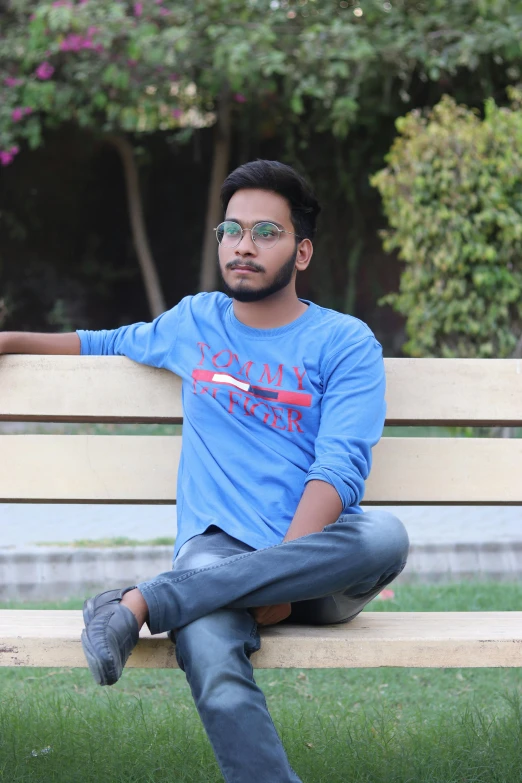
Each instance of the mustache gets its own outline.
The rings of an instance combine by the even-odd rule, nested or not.
[[[244,262],[234,259],[234,260],[227,262],[224,269],[232,270],[238,267],[245,267],[254,271],[260,272],[264,272],[264,268],[257,264],[250,262]]]

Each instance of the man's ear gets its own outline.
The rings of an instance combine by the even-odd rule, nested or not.
[[[296,271],[304,271],[308,266],[311,260],[313,253],[313,245],[310,239],[304,239],[298,245],[295,265]]]

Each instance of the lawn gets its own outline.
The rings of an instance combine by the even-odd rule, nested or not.
[[[340,670],[259,670],[255,673],[294,767],[305,783],[518,783],[522,780],[522,669],[374,669]],[[0,780],[12,783],[20,781],[103,783],[187,781],[222,781],[181,671],[128,670],[113,688],[98,688],[85,670],[0,669]],[[468,584],[460,585],[398,585],[393,599],[372,602],[371,611],[521,610],[522,584]],[[82,602],[68,602],[63,608],[78,608]]]

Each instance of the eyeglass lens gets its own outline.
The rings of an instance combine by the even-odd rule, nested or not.
[[[264,249],[272,247],[276,244],[281,233],[275,224],[268,222],[260,222],[251,228],[252,239],[257,246]],[[216,234],[218,242],[224,247],[232,248],[237,246],[241,241],[243,234],[243,229],[239,224],[233,221],[225,221],[216,228]]]

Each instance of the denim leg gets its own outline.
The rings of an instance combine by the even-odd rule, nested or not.
[[[406,564],[404,558],[398,569],[395,563],[389,570],[385,571],[375,585],[365,592],[355,593],[350,589],[340,591],[330,595],[314,599],[296,602],[292,603],[292,611],[290,616],[283,622],[289,624],[322,625],[347,622],[357,616],[371,600],[375,598],[385,586],[391,583],[401,572]]]
[[[293,602],[291,615],[283,622],[287,624],[321,625],[342,623],[351,620],[359,614],[369,602],[375,598],[385,586],[391,583],[400,573],[403,567],[398,570],[393,570],[382,577],[372,589],[365,593],[353,595],[350,590],[337,592],[331,595],[305,601]]]
[[[178,663],[185,672],[197,708],[225,780],[229,783],[264,783],[268,780],[280,783],[301,783],[290,766],[283,747],[268,711],[264,695],[255,682],[249,655],[259,649],[260,641],[255,621],[247,609],[221,609],[196,620],[173,632]],[[204,534],[191,539],[181,550],[174,564],[174,571],[193,566],[199,567],[236,552],[252,549],[220,531],[211,535]]]
[[[401,572],[406,562],[409,543],[405,528],[395,516],[385,511],[373,511],[362,514],[346,515],[319,532],[264,549],[248,551],[227,557],[205,566],[166,572],[151,580],[138,585],[148,605],[150,631],[156,633],[183,626],[221,608],[243,609],[286,602],[298,602],[342,593],[345,597],[358,599],[363,605],[375,595],[382,586]],[[352,615],[361,610],[356,607]]]

